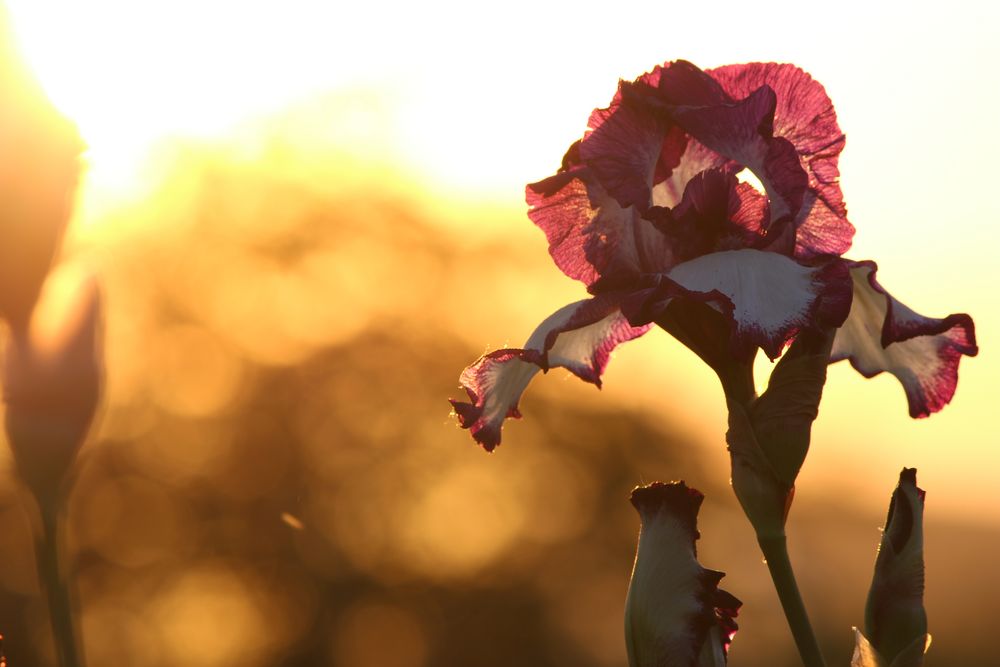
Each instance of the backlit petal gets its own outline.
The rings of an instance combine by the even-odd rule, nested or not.
[[[892,372],[902,384],[907,397],[910,417],[925,417],[943,408],[953,397],[958,379],[958,366],[963,355],[974,356],[978,353],[973,321],[967,314],[953,314],[941,319],[923,317],[889,295],[875,279],[876,267],[875,262],[862,262],[852,265],[851,272],[855,290],[850,315],[835,337],[831,362],[849,359],[853,367],[866,377],[872,377],[884,371]]]
[[[595,110],[591,115],[588,125],[588,130],[580,146],[580,158],[591,167],[606,189],[623,206],[633,206],[644,212],[650,204],[650,192],[657,164],[660,159],[670,124],[661,117],[655,116],[642,106],[618,94],[608,108]]]
[[[741,101],[706,107],[679,106],[670,113],[678,124],[700,142],[718,153],[747,167],[759,177],[770,197],[772,219],[797,215],[804,199],[808,178],[800,166],[795,148],[789,141],[772,135],[771,130],[777,100],[774,91],[766,86],[762,86]]]
[[[463,371],[459,380],[472,402],[451,401],[461,426],[470,430],[472,437],[490,452],[500,443],[502,423],[508,417],[519,418],[518,404],[521,394],[538,371],[561,366],[584,380],[600,387],[602,374],[615,347],[646,332],[650,326],[634,327],[628,324],[618,307],[611,299],[598,297],[567,305],[549,316],[530,336],[523,349],[502,349],[486,354]]]
[[[711,253],[676,266],[665,276],[669,281],[691,293],[716,296],[709,301],[715,308],[731,319],[733,327],[732,346],[737,356],[754,347],[759,347],[772,359],[779,355],[783,346],[801,330],[838,326],[845,319],[850,303],[850,283],[845,265],[839,261],[818,267],[803,266],[785,255],[749,249]]]
[[[602,284],[623,284],[642,273],[663,271],[676,262],[668,240],[650,221],[641,217],[635,207],[623,207],[607,193],[588,168],[579,167],[527,186],[526,198],[530,207],[529,216],[546,235],[553,260],[567,276],[583,281],[589,288],[602,279]]]
[[[729,65],[707,71],[732,98],[742,99],[747,97],[766,85],[775,93],[776,105],[773,116],[773,136],[788,140],[794,147],[808,178],[808,188],[797,218],[798,231],[797,256],[808,257],[823,254],[841,254],[849,249],[854,232],[853,226],[849,223],[839,183],[838,157],[845,144],[845,138],[839,127],[833,105],[823,86],[798,67],[790,64],[764,63],[751,63],[740,65]]]

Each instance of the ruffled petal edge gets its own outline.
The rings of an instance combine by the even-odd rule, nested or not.
[[[853,367],[867,379],[888,370],[900,381],[906,394],[911,418],[922,418],[940,410],[952,400],[957,386],[959,364],[963,356],[976,356],[978,352],[974,324],[970,316],[964,313],[952,314],[944,318],[929,318],[917,313],[894,298],[876,280],[877,265],[873,261],[850,262],[854,293],[851,312],[835,338],[831,362],[848,359]]]
[[[801,264],[781,254],[751,249],[741,249],[708,254],[678,265],[665,275],[655,277],[653,286],[636,292],[627,305],[627,311],[635,324],[655,320],[675,297],[708,303],[731,322],[731,353],[734,358],[743,358],[758,346],[772,359],[777,358],[787,342],[806,329],[818,330],[840,326],[847,316],[851,301],[851,284],[846,263],[836,260],[813,266]]]
[[[521,418],[518,403],[521,395],[536,373],[562,366],[584,381],[601,386],[601,377],[615,346],[644,334],[651,326],[630,326],[614,299],[603,297],[568,304],[549,316],[530,336],[523,349],[505,348],[485,354],[462,372],[460,381],[471,402],[449,399],[460,426],[470,431],[474,439],[488,451],[492,451],[500,444],[503,421],[507,418]]]

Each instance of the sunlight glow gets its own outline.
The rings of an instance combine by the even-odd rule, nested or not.
[[[982,83],[982,74],[999,57],[990,28],[997,24],[996,5],[969,7],[890,3],[805,9],[794,0],[775,0],[764,13],[735,2],[713,5],[711,18],[695,3],[667,8],[660,3],[625,3],[601,18],[576,6],[511,0],[500,11],[444,0],[416,4],[372,3],[109,0],[10,0],[7,4],[21,49],[50,97],[78,126],[90,150],[70,247],[123,247],[141,237],[147,248],[171,248],[188,268],[164,281],[180,302],[193,293],[192,308],[225,335],[219,344],[258,364],[292,364],[324,346],[351,339],[372,322],[425,307],[412,298],[416,275],[439,275],[387,241],[402,239],[402,223],[370,242],[350,240],[347,220],[407,220],[393,208],[398,198],[477,263],[446,289],[459,306],[440,311],[450,330],[477,345],[515,340],[558,304],[579,298],[579,287],[563,278],[544,255],[544,239],[524,217],[523,184],[551,175],[568,145],[583,133],[590,110],[608,104],[618,78],[633,78],[658,63],[684,57],[703,67],[758,60],[794,62],[825,84],[849,141],[840,161],[843,188],[857,235],[849,257],[879,261],[879,279],[924,314],[970,311],[976,319],[984,351],[998,325],[995,281],[968,275],[992,267],[1000,199],[987,197],[996,178],[990,160],[1000,149],[991,111],[998,102],[997,87]],[[982,423],[992,407],[996,365],[988,356],[964,365],[956,403],[929,421],[910,422],[891,377],[862,382],[844,364],[835,368],[819,428],[892,475],[903,450],[909,465],[939,470],[982,494],[992,487],[991,464],[974,467],[935,443],[963,439],[992,462],[996,428]],[[623,401],[641,400],[660,412],[671,405],[664,378],[681,377],[684,350],[641,342],[622,354],[610,373],[622,373]],[[331,194],[356,197],[358,210],[340,211],[325,226],[303,227],[296,241],[308,248],[291,268],[257,256],[257,249],[288,239],[291,222],[312,216],[302,201],[322,210]],[[835,470],[835,448],[817,448],[805,475]],[[507,264],[473,253],[491,243],[525,253]],[[206,164],[215,161],[235,170],[234,183],[219,202],[221,187]],[[714,377],[698,375],[683,391],[717,399]],[[720,428],[694,413],[677,419],[693,432],[716,434]],[[224,406],[232,376],[223,368],[216,403]],[[406,289],[387,289],[373,303],[370,286],[406,283]],[[191,252],[192,226],[207,247]],[[896,442],[899,447],[871,448],[874,441]],[[982,503],[995,520],[1000,504]],[[202,231],[219,227],[218,238],[206,239]],[[251,239],[256,246],[240,247],[233,238]],[[135,335],[135,350],[143,349],[147,338]],[[210,209],[211,224],[197,216]],[[327,308],[332,293],[340,309]]]
[[[277,21],[278,8],[243,2],[130,2],[126,0],[101,0],[85,3],[60,2],[56,0],[11,1],[9,6],[23,51],[54,103],[77,123],[90,147],[89,159],[96,177],[126,187],[140,159],[156,140],[172,135],[209,137],[217,135],[248,115],[277,110],[302,93],[338,83],[340,73],[336,67],[322,67],[317,48],[324,43],[323,29],[333,21],[333,8],[311,5],[310,16],[304,16],[294,2],[281,5],[282,21]]]

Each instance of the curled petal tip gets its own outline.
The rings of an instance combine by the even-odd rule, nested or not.
[[[899,481],[900,484],[907,484],[916,487],[917,483],[917,468],[908,468],[904,467],[900,472]]]
[[[676,516],[688,519],[693,523],[696,519],[700,507],[704,499],[704,495],[696,489],[687,486],[683,480],[669,483],[657,482],[634,488],[630,495],[630,502],[639,511],[640,515],[648,515],[661,511],[666,511]]]
[[[449,399],[450,404],[461,428],[469,429],[474,440],[488,452],[492,452],[500,443],[500,429],[493,427],[489,424],[481,421],[483,413],[483,408],[472,403],[463,402],[455,399]],[[476,397],[470,396],[474,401]],[[516,417],[520,414],[511,416]]]
[[[522,349],[501,349],[484,355],[462,372],[460,381],[471,402],[451,400],[460,427],[469,429],[476,441],[489,451],[500,445],[502,422],[508,418],[519,418],[518,401],[530,382],[539,372],[558,367],[565,368],[581,379],[600,386],[600,377],[615,347],[646,332],[650,326],[633,327],[626,321],[616,300],[606,297],[595,298],[569,304],[554,313],[535,329]]]
[[[854,293],[850,314],[842,327],[838,330],[830,362],[848,359],[853,367],[868,379],[886,371],[897,377],[904,389],[911,418],[922,418],[940,410],[951,401],[957,388],[959,365],[963,356],[975,356],[978,352],[973,321],[968,315],[954,314],[940,319],[920,315],[896,299],[883,288],[876,279],[877,265],[872,261],[850,262]]]

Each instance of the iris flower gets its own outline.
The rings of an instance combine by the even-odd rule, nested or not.
[[[529,217],[546,234],[552,259],[565,274],[584,283],[591,297],[559,308],[536,328],[522,348],[491,351],[466,368],[460,379],[469,401],[451,401],[459,421],[487,451],[499,445],[503,420],[520,416],[517,401],[535,374],[558,366],[597,386],[613,349],[659,325],[693,350],[718,373],[728,395],[744,384],[758,349],[773,360],[802,333],[836,330],[830,362],[846,359],[866,378],[888,370],[903,384],[912,417],[923,417],[941,409],[954,395],[961,356],[977,354],[973,322],[968,315],[956,314],[940,319],[922,316],[895,299],[877,282],[875,262],[844,259],[854,234],[841,193],[837,161],[845,141],[824,88],[795,65],[767,63],[731,65],[705,71],[683,60],[660,65],[632,82],[621,82],[609,107],[593,111],[585,136],[570,147],[557,174],[526,187]],[[762,184],[762,192],[738,176],[746,169]]]

